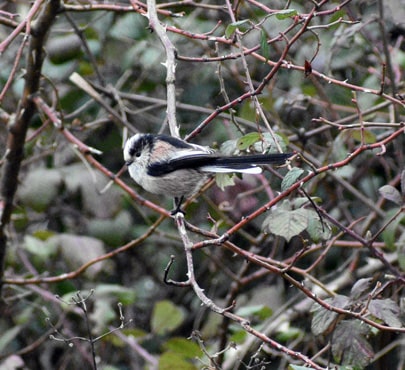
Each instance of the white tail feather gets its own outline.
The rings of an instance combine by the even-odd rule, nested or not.
[[[213,166],[204,166],[199,168],[199,170],[204,172],[219,173],[232,173],[236,172],[241,173],[258,174],[262,172],[262,168],[254,166],[247,168],[240,169],[240,168],[225,167]]]

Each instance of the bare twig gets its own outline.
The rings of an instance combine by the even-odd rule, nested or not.
[[[175,82],[176,64],[175,60],[176,52],[175,48],[168,36],[165,27],[160,22],[157,16],[156,4],[155,0],[148,0],[147,3],[148,7],[147,16],[149,20],[149,25],[151,29],[155,31],[163,45],[166,53],[166,61],[162,64],[166,67],[167,75],[166,73],[167,96],[167,117],[171,135],[175,137],[180,137],[179,129],[176,117],[176,97]]]

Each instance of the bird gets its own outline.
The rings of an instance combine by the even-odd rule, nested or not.
[[[261,154],[255,154],[240,156],[225,156],[208,147],[190,143],[178,138],[161,134],[137,133],[128,139],[124,145],[123,154],[124,160],[130,175],[137,184],[150,193],[170,196],[174,198],[175,209],[171,212],[173,216],[179,212],[185,213],[180,209],[183,200],[195,194],[213,173],[242,173],[257,174],[263,172],[259,165],[270,164],[282,164],[293,154],[291,153]]]

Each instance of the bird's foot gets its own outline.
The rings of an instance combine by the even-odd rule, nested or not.
[[[177,213],[182,213],[184,217],[185,213],[185,211],[183,211],[181,207],[184,197],[184,196],[181,197],[180,198],[176,197],[174,199],[174,206],[175,208],[170,212],[172,216],[176,216]]]

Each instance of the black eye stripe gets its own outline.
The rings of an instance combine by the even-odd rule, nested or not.
[[[141,155],[141,151],[138,149],[132,149],[134,150],[130,150],[129,153],[131,157],[140,157]]]
[[[131,143],[131,147],[129,149],[129,155],[132,157],[137,157],[139,158],[142,154],[144,148],[147,147],[152,147],[152,146],[154,139],[153,135],[147,134],[140,136],[136,140]]]

